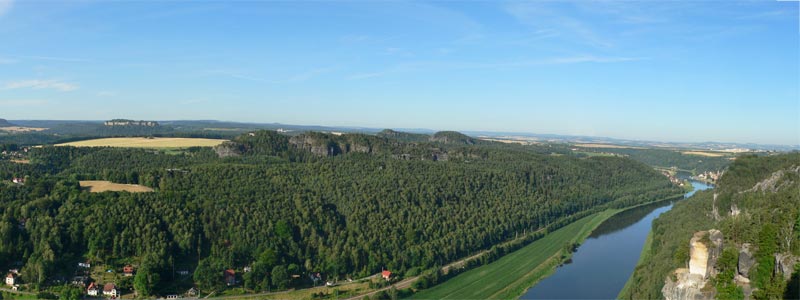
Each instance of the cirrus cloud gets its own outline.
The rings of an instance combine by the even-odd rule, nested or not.
[[[19,89],[23,89],[27,88],[32,89],[51,89],[63,92],[73,91],[78,89],[80,87],[78,85],[57,80],[41,80],[36,79],[32,80],[23,80],[8,82],[4,85],[2,89],[6,90]]]

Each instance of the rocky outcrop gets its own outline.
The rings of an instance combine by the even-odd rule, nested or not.
[[[774,273],[777,275],[783,275],[784,280],[789,280],[794,270],[795,265],[798,263],[798,259],[790,254],[783,254],[778,253],[774,254],[775,260],[775,266]]]
[[[225,142],[221,144],[214,147],[213,148],[215,152],[220,158],[231,157],[236,157],[242,155],[241,145],[236,143],[230,142]]]
[[[337,154],[340,152],[337,145],[329,140],[307,134],[302,135],[294,136],[289,139],[289,143],[299,149],[303,150],[308,151],[318,156],[332,156]]]
[[[663,295],[667,300],[688,299],[713,299],[715,292],[714,288],[708,288],[709,278],[716,276],[717,272],[715,266],[718,259],[721,254],[723,245],[723,238],[722,233],[718,230],[713,229],[706,231],[701,231],[694,234],[690,241],[690,253],[689,268],[680,268],[674,271],[672,276],[668,277],[662,290]]]
[[[742,245],[742,246],[739,252],[737,270],[740,275],[744,277],[749,278],[749,271],[755,263],[755,258],[754,258],[751,250],[751,246],[748,242]]]
[[[697,274],[692,274],[687,268],[679,268],[674,271],[673,276],[668,277],[662,290],[662,293],[665,299],[670,300],[697,299],[695,300],[714,299],[714,293],[706,290],[705,288],[709,281],[703,279],[701,275]]]
[[[760,182],[756,183],[752,188],[739,193],[751,192],[755,191],[756,192],[760,191],[763,192],[770,192],[774,193],[783,188],[791,185],[791,181],[785,181],[781,180],[785,174],[789,173],[800,174],[800,166],[792,166],[792,167],[782,170],[777,171],[772,173],[770,177],[765,179]]]

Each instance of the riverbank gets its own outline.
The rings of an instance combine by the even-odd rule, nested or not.
[[[412,297],[416,299],[478,299],[501,298],[513,298],[517,297],[538,280],[550,274],[562,261],[561,255],[564,250],[564,245],[581,242],[598,226],[604,221],[620,211],[622,209],[609,209],[583,218],[548,234],[536,241],[489,264],[477,267],[429,289],[423,290]]]
[[[564,254],[565,245],[582,243],[593,231],[607,220],[621,212],[648,205],[682,198],[682,193],[650,202],[620,209],[609,209],[583,218],[550,233],[538,240],[489,264],[477,267],[440,284],[419,292],[412,297],[416,299],[453,299],[518,298],[539,281],[553,274],[556,269],[565,261],[571,259],[572,253]]]
[[[647,236],[638,260],[634,269],[634,271],[642,265],[649,258],[651,254],[652,244],[653,235],[651,230]],[[629,292],[634,283],[633,282],[633,276],[631,276],[626,282],[619,294],[618,293],[617,299],[626,299],[630,298]]]

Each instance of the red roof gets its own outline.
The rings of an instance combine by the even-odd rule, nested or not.
[[[126,273],[133,273],[134,268],[131,265],[127,265],[123,268],[123,272]]]
[[[393,273],[387,270],[385,270],[381,272],[382,276],[382,277],[387,278],[391,276],[392,274]]]
[[[228,269],[224,271],[224,275],[227,276],[235,276],[235,270],[231,269]]]
[[[91,282],[87,289],[90,290],[95,289],[96,287],[96,286],[94,282]]]
[[[7,278],[14,278],[15,276],[16,275],[12,273],[8,273]]]
[[[103,290],[109,292],[115,289],[116,289],[116,287],[114,283],[107,283],[106,285],[105,283]]]

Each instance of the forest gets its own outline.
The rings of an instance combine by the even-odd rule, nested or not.
[[[21,280],[35,290],[51,288],[80,271],[78,263],[86,262],[116,271],[129,264],[136,267],[136,277],[116,283],[124,289],[134,288],[140,297],[181,293],[193,285],[205,293],[226,288],[223,270],[236,270],[237,284],[253,292],[310,286],[309,275],[319,273],[327,281],[369,276],[387,268],[400,275],[445,264],[514,238],[519,232],[531,232],[594,211],[635,205],[683,193],[663,176],[641,162],[619,157],[578,157],[551,145],[523,146],[477,141],[455,132],[446,132],[424,139],[419,136],[386,132],[382,135],[305,133],[291,137],[267,130],[243,134],[216,148],[193,148],[171,151],[117,148],[25,147],[26,164],[0,157],[0,268],[19,268]],[[80,180],[100,180],[143,185],[156,189],[149,193],[107,192],[93,194],[80,187]],[[189,278],[176,277],[176,270],[189,270]],[[23,146],[6,144],[2,148],[19,151]],[[11,178],[25,178],[24,184],[10,183]]]
[[[652,232],[652,248],[645,261],[637,267],[631,279],[631,290],[619,298],[628,299],[652,299],[663,298],[662,291],[666,278],[677,268],[686,267],[689,256],[689,240],[695,232],[712,229],[720,230],[724,236],[723,247],[714,268],[717,275],[706,288],[709,296],[718,299],[744,299],[746,295],[753,299],[800,299],[798,289],[800,264],[796,264],[794,269],[781,270],[777,257],[787,257],[797,259],[800,254],[800,153],[795,153],[762,157],[744,156],[737,158],[722,177],[715,189],[699,192],[687,200],[677,203],[671,211],[665,213],[654,221]],[[747,248],[751,249],[755,265],[749,269],[749,273],[738,266],[740,251]],[[741,284],[743,273],[750,281],[749,285]]]

